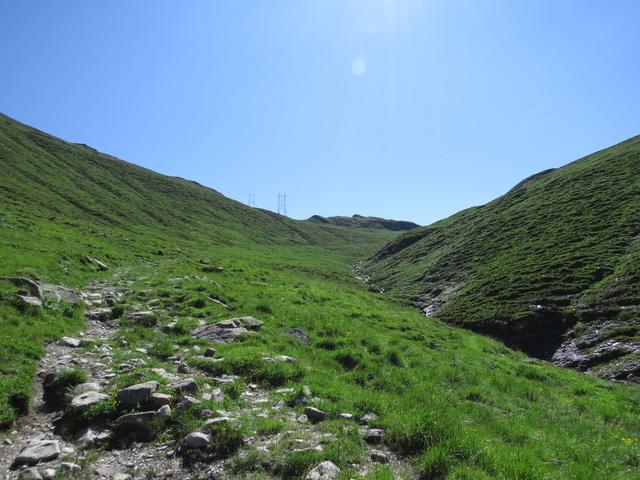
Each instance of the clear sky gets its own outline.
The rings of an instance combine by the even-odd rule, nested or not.
[[[640,133],[640,1],[538,0],[228,0],[174,1],[154,0],[0,0],[0,112],[71,141],[83,143],[160,172],[192,179],[245,203],[252,192],[259,207],[276,209],[278,192],[287,192],[290,217],[360,213],[429,223],[464,208],[489,201],[532,173],[567,162]]]

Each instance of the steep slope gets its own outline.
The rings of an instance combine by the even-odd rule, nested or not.
[[[83,241],[77,242],[78,255],[64,260],[72,263],[98,249],[120,261],[115,245],[126,246],[129,254],[143,255],[175,246],[182,241],[199,241],[217,244],[241,243],[270,245],[317,246],[341,251],[354,260],[366,252],[371,254],[395,233],[378,229],[347,228],[304,221],[295,221],[268,211],[248,207],[199,184],[179,178],[165,176],[98,152],[88,146],[69,143],[0,115],[0,206],[0,226],[4,232],[0,239],[9,258],[25,257],[29,250],[39,251],[41,255],[51,256],[51,249],[38,245],[37,240],[52,242],[63,239],[98,237],[88,245]],[[25,227],[41,234],[30,235],[26,244],[19,235]],[[6,263],[0,266],[0,272],[12,270],[13,265]],[[50,264],[57,264],[60,258],[52,258]]]
[[[366,267],[373,283],[416,302],[423,311],[455,324],[497,337],[534,356],[553,360],[559,364],[596,372],[604,376],[625,379],[636,378],[640,373],[640,143],[640,136],[557,169],[546,171],[528,178],[503,196],[483,206],[468,209],[449,218],[405,234],[392,241],[369,260]]]
[[[311,216],[308,221],[320,224],[367,228],[374,228],[395,231],[405,231],[420,227],[419,225],[408,221],[400,221],[374,217],[362,216],[356,214],[350,217],[344,216],[323,217],[318,215]]]

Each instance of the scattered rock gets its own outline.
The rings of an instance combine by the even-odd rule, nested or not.
[[[155,315],[153,311],[147,310],[149,311],[135,311],[128,314],[127,318],[141,323],[147,326],[151,326],[155,325],[157,321]]]
[[[94,391],[89,391],[76,396],[72,399],[71,403],[71,407],[76,410],[81,412],[85,412],[92,408],[96,404],[109,398],[109,396],[105,394]]]
[[[377,463],[389,463],[390,459],[389,455],[382,451],[378,450],[372,450],[370,456],[372,460],[373,461]]]
[[[101,444],[107,442],[111,437],[111,431],[95,427],[89,427],[82,430],[76,435],[75,439],[78,446],[82,448],[87,448]]]
[[[117,395],[118,403],[126,405],[135,405],[141,403],[147,402],[152,394],[153,394],[160,384],[156,381],[150,381],[144,383],[133,385],[120,390]]]
[[[210,347],[209,347],[205,350],[204,355],[206,357],[214,357],[216,353],[216,350]]]
[[[16,286],[27,289],[31,295],[42,299],[44,293],[39,283],[33,280],[23,277],[6,277],[3,279]]]
[[[199,404],[200,402],[199,400],[191,396],[184,396],[178,403],[176,406],[176,410],[181,411],[185,410]]]
[[[112,480],[131,480],[131,475],[123,473],[117,473],[112,476]]]
[[[335,480],[339,477],[340,470],[333,462],[329,461],[324,461],[310,471],[306,477],[305,476],[306,480]]]
[[[163,378],[169,381],[176,382],[179,378],[178,376],[168,372],[163,368],[151,368],[150,371]]]
[[[100,390],[100,386],[96,383],[91,382],[89,383],[83,383],[75,387],[76,391],[84,393],[85,392],[87,392],[92,391],[97,392]]]
[[[308,422],[308,418],[305,414],[298,416],[296,420],[297,420],[298,423],[306,423]]]
[[[18,478],[21,480],[42,480],[43,478],[40,474],[36,468],[28,468],[21,471]]]
[[[92,257],[88,256],[85,257],[86,262],[90,263],[91,264],[100,271],[108,271],[109,267],[107,265],[100,261]]]
[[[164,421],[168,421],[172,418],[172,414],[171,409],[169,405],[164,405],[157,410],[158,418],[159,418]]]
[[[168,390],[172,390],[179,393],[182,392],[186,392],[195,393],[198,389],[196,381],[192,378],[188,378],[181,381],[168,385],[167,388]]]
[[[58,457],[61,453],[59,442],[54,440],[44,440],[42,441],[38,441],[25,447],[15,459],[12,468],[13,468],[23,465],[35,465],[41,462],[44,462],[52,460]]]
[[[97,308],[89,310],[88,315],[89,319],[99,321],[105,322],[111,319],[112,315],[112,309],[107,307],[100,307],[102,308]]]
[[[287,363],[295,363],[298,361],[294,358],[286,355],[279,355],[275,357],[276,360]]]
[[[42,301],[38,297],[23,295],[17,295],[18,307],[23,308],[33,307],[34,308],[42,308]]]
[[[54,479],[57,473],[56,469],[50,468],[46,468],[42,473],[42,479],[45,480],[50,480]]]
[[[349,413],[340,413],[338,416],[339,419],[344,420],[351,420],[353,419],[353,415]]]
[[[376,421],[378,417],[375,413],[371,412],[362,416],[360,420],[362,424],[369,424]]]
[[[204,433],[198,432],[192,432],[185,437],[184,442],[185,446],[192,448],[200,449],[205,448],[209,445],[210,441],[210,436]]]
[[[78,305],[80,302],[80,297],[77,292],[69,288],[53,284],[45,283],[39,283],[43,293],[43,297],[48,297],[60,302],[60,301],[68,303],[72,305]]]
[[[327,416],[326,413],[316,408],[312,407],[306,407],[304,410],[304,414],[307,418],[313,422],[319,422],[325,420]]]
[[[196,328],[191,335],[196,338],[206,339],[214,343],[230,343],[252,330],[255,331],[261,328],[263,322],[252,317],[241,317],[233,319],[225,320],[216,323]]]
[[[150,405],[154,408],[159,408],[166,405],[170,405],[172,399],[171,395],[159,393],[153,393],[149,399]]]
[[[294,328],[289,330],[284,333],[285,336],[289,336],[295,338],[305,345],[309,344],[309,339],[303,330],[299,328]]]
[[[75,348],[81,347],[80,346],[80,340],[72,337],[68,337],[64,336],[66,337],[62,337],[62,344],[68,347]]]
[[[370,429],[365,433],[364,438],[367,443],[373,444],[380,443],[384,437],[385,433],[383,429]]]
[[[69,472],[78,472],[82,469],[79,465],[69,462],[62,462],[60,465],[61,469],[66,471]]]

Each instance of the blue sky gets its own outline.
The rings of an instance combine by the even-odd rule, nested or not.
[[[278,192],[288,193],[288,214],[293,217],[360,213],[428,223],[467,207],[488,202],[531,173],[560,165],[640,133],[640,1],[533,0],[298,0],[212,1],[112,0],[105,2],[78,0],[3,0],[0,9],[0,112],[71,141],[83,143],[160,172],[192,179],[245,203],[253,192],[258,207],[276,209]]]

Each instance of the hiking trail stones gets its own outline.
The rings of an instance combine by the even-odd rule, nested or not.
[[[306,480],[336,480],[340,474],[340,470],[333,462],[329,461],[324,461],[310,471],[306,477]]]
[[[154,393],[160,384],[156,381],[150,381],[130,386],[122,389],[118,392],[117,397],[118,403],[125,405],[135,405],[147,402],[153,393]]]
[[[240,317],[226,320],[196,328],[191,335],[195,338],[206,339],[213,343],[230,343],[238,338],[247,334],[251,331],[258,331],[261,327],[263,322],[252,317]]]
[[[61,453],[59,442],[55,440],[43,440],[41,441],[37,441],[25,447],[15,459],[12,468],[24,465],[35,465],[41,462],[45,462],[57,458]]]
[[[80,412],[85,412],[92,408],[96,404],[109,398],[109,396],[105,394],[94,391],[88,391],[77,396],[72,399],[70,407]]]

